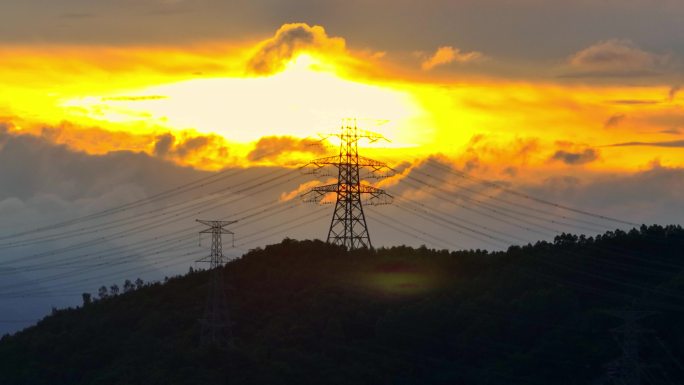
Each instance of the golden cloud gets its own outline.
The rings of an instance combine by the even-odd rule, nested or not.
[[[462,63],[466,63],[478,60],[484,57],[482,53],[477,51],[464,52],[457,48],[449,46],[438,47],[435,53],[421,63],[421,68],[424,70],[430,70],[437,66],[445,65],[453,62]]]
[[[322,52],[329,55],[345,54],[345,40],[338,37],[329,37],[323,27],[315,25],[311,26],[305,23],[292,23],[281,26],[276,32],[274,37],[262,42],[248,63],[249,72],[261,75],[271,74],[282,70],[288,62],[301,52]]]
[[[288,192],[284,192],[280,195],[279,199],[281,202],[288,201],[292,200],[307,192],[312,188],[320,185],[324,185],[336,183],[336,179],[329,179],[326,181],[322,182],[318,180],[314,180],[310,181],[300,184],[297,188],[293,190]]]
[[[324,154],[325,149],[320,141],[309,139],[301,139],[290,136],[270,136],[261,138],[254,144],[254,149],[247,154],[247,158],[253,162],[278,160],[281,156],[290,154],[296,152],[308,154],[307,156]]]

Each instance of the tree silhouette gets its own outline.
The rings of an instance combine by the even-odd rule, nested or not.
[[[92,297],[90,293],[82,293],[83,306],[87,306],[91,304],[92,304]]]
[[[135,286],[129,279],[125,280],[123,287],[124,293],[128,293],[134,290],[135,290]]]
[[[103,285],[98,290],[98,295],[99,299],[104,299],[109,297],[109,295],[107,287]]]

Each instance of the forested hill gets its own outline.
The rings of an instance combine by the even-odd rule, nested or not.
[[[198,271],[92,302],[76,309],[57,310],[31,328],[0,340],[0,384],[148,384],[522,384],[527,385],[590,384],[608,380],[605,373],[619,374],[624,345],[636,346],[641,357],[641,383],[684,383],[684,336],[684,229],[678,226],[652,226],[626,232],[616,231],[593,238],[562,235],[552,243],[542,242],[494,253],[478,250],[453,252],[406,247],[348,252],[319,241],[289,241],[250,252],[225,266],[224,275],[234,343],[229,349],[199,348],[200,319],[203,314],[211,271]],[[625,319],[633,311],[654,311],[628,327],[637,344],[625,343]]]

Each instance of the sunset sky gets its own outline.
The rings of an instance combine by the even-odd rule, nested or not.
[[[434,197],[427,185],[456,193],[465,183],[448,168],[558,204],[620,219],[624,222],[585,223],[592,233],[636,223],[682,223],[684,200],[684,3],[678,0],[432,0],[230,1],[208,0],[12,0],[0,2],[0,236],[66,220],[146,198],[222,170],[243,170],[242,178],[226,182],[231,189],[270,173],[286,172],[335,151],[334,144],[320,141],[338,130],[343,118],[355,118],[361,128],[381,133],[389,142],[363,143],[363,154],[396,167],[399,174],[377,183],[399,199],[412,199],[505,236],[493,245],[476,236],[457,235],[438,225],[416,223],[399,207],[371,209],[369,229],[379,245],[426,243],[426,238],[411,239],[374,220],[406,223],[466,248],[504,248],[513,243],[553,238],[554,233],[524,232],[508,219],[490,223],[467,210],[473,198],[455,197],[456,207]],[[273,223],[321,211],[317,221],[294,232],[249,239],[238,252],[286,237],[325,238],[332,208],[302,206],[272,218]],[[326,176],[297,175],[281,185],[264,187],[262,199],[237,189],[252,204],[293,204],[308,187],[335,181]],[[0,260],[41,253],[77,240],[52,240],[47,233],[44,243],[0,244]],[[232,215],[246,204],[191,215]],[[256,223],[241,229],[243,238],[263,231],[268,225]],[[102,248],[132,242],[104,234]],[[547,214],[571,221],[574,214],[555,207]],[[158,231],[182,228],[180,223],[164,222]],[[181,203],[169,201],[154,207],[163,212]],[[410,176],[431,180],[425,185],[410,184]],[[140,241],[157,235],[137,233]],[[195,197],[213,196],[209,188]],[[493,197],[484,187],[484,201]]]
[[[5,2],[0,7],[3,22],[0,31],[0,114],[11,133],[30,133],[90,154],[101,154],[116,150],[140,151],[210,171],[234,164],[250,164],[246,157],[266,137],[310,138],[335,129],[343,117],[357,117],[367,128],[384,133],[393,143],[382,153],[389,160],[410,159],[439,154],[495,178],[536,178],[562,172],[577,175],[645,170],[656,163],[664,167],[682,167],[682,95],[679,91],[684,47],[678,39],[684,7],[675,1],[581,1],[570,4],[532,0],[521,1],[337,2],[236,2],[175,0],[72,2]],[[276,163],[303,155],[297,141],[285,142]]]

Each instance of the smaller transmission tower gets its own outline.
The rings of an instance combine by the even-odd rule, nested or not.
[[[616,340],[620,345],[622,353],[620,357],[606,365],[606,375],[597,383],[601,384],[624,385],[661,384],[674,384],[669,379],[669,375],[663,366],[653,357],[648,361],[656,361],[646,365],[642,357],[642,343],[649,342],[643,339],[642,334],[653,333],[653,331],[641,328],[638,321],[655,313],[654,312],[634,310],[630,308],[625,310],[611,312],[611,314],[623,320],[623,325],[612,330]],[[655,336],[656,341],[660,340]]]
[[[210,264],[211,278],[204,316],[200,321],[201,330],[200,343],[203,346],[216,346],[224,348],[232,344],[232,334],[230,328],[230,321],[227,306],[222,266],[224,262],[222,246],[222,235],[227,234],[234,235],[234,233],[224,228],[238,221],[216,221],[198,220],[196,221],[207,226],[207,229],[200,231],[200,234],[211,234],[212,238],[210,255],[199,260],[196,262],[205,262]]]
[[[650,312],[628,310],[616,311],[611,314],[622,319],[625,324],[613,330],[617,339],[621,346],[622,356],[618,359],[614,375],[618,384],[633,385],[641,385],[642,365],[640,361],[639,350],[639,345],[640,335],[643,331],[639,326],[637,321],[650,315]]]
[[[359,130],[356,124],[356,120],[344,119],[340,133],[330,135],[340,138],[339,155],[317,159],[308,164],[313,167],[313,175],[328,165],[337,167],[338,183],[314,187],[302,196],[306,202],[317,203],[325,202],[326,195],[336,194],[335,206],[326,242],[344,246],[349,250],[360,248],[372,248],[372,245],[363,208],[363,203],[370,205],[390,204],[393,197],[382,190],[361,182],[360,170],[365,168],[370,170],[372,177],[383,177],[390,174],[378,175],[381,171],[390,169],[385,163],[359,156],[358,143],[362,138],[372,142],[385,138],[378,134]],[[364,203],[362,197],[367,197]]]

